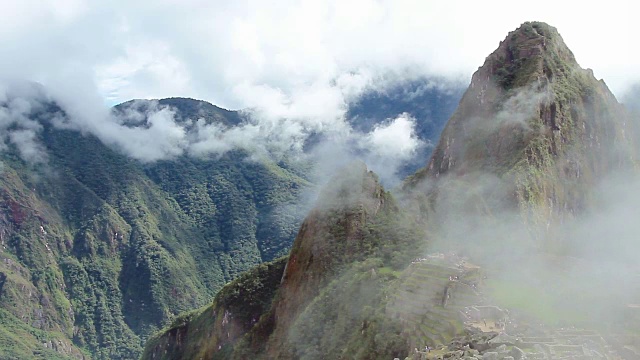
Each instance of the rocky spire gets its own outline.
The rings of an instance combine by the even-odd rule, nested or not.
[[[469,202],[490,204],[484,207],[487,213],[493,213],[497,207],[520,207],[524,214],[533,212],[545,214],[536,220],[549,229],[554,222],[560,223],[565,216],[571,216],[587,206],[591,190],[603,176],[616,169],[623,169],[633,162],[629,144],[632,137],[627,114],[601,79],[597,80],[590,69],[582,69],[556,29],[544,23],[528,22],[509,34],[476,72],[457,109],[448,122],[427,166],[408,179],[405,186],[416,194],[427,194],[431,211],[441,204],[449,206],[457,201],[462,212],[474,208]],[[488,186],[478,190],[477,185],[484,176],[492,178]]]
[[[462,175],[476,171],[487,171],[499,175],[509,172],[524,160],[539,164],[540,157],[566,155],[577,147],[587,147],[591,149],[604,149],[607,145],[625,140],[624,110],[603,82],[596,80],[591,70],[581,68],[555,28],[540,22],[527,22],[509,34],[494,52],[486,58],[484,65],[476,71],[469,86],[456,111],[449,121],[427,166],[409,180],[409,184],[415,184],[425,177],[436,178],[446,174]]]

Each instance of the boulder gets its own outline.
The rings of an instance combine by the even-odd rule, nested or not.
[[[522,360],[527,359],[526,353],[521,349],[516,346],[514,346],[509,353],[515,360]]]

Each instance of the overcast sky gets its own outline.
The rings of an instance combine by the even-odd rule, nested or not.
[[[638,6],[630,0],[612,0],[595,5],[563,1],[411,1],[407,0],[269,1],[155,0],[151,1],[29,0],[0,0],[2,4],[0,15],[0,76],[21,77],[85,95],[90,92],[108,105],[134,98],[155,98],[185,96],[204,99],[227,108],[239,108],[278,104],[274,115],[321,113],[327,101],[336,101],[357,92],[380,73],[394,71],[406,75],[435,74],[467,80],[506,35],[525,20],[540,20],[557,27],[583,67],[592,68],[598,78],[604,78],[616,95],[621,96],[632,83],[640,81],[640,48],[636,44],[640,30],[631,23]]]

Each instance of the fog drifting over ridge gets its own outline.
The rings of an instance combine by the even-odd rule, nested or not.
[[[264,97],[282,100],[271,106],[286,105],[307,94],[318,94],[334,87],[353,86],[386,70],[409,68],[418,73],[438,74],[468,79],[471,74],[504,35],[526,21],[544,21],[557,27],[584,67],[593,68],[598,78],[604,78],[618,96],[629,86],[640,79],[638,50],[633,47],[632,2],[627,0],[612,1],[605,7],[584,7],[579,9],[581,16],[572,16],[578,9],[571,5],[548,1],[537,2],[535,6],[517,7],[507,1],[494,1],[477,4],[455,1],[444,4],[409,0],[395,1],[358,0],[315,3],[284,0],[273,3],[254,1],[239,3],[193,0],[182,2],[169,1],[128,3],[100,1],[68,0],[42,4],[34,0],[27,0],[5,6],[1,19],[0,42],[10,56],[1,60],[2,72],[49,86],[61,81],[72,82],[82,78],[93,85],[102,98],[113,104],[135,98],[158,98],[184,96],[203,99],[224,107],[234,109],[252,107]],[[326,101],[332,95],[324,92]]]
[[[46,163],[48,156],[46,148],[39,138],[46,122],[59,129],[72,130],[96,136],[106,145],[132,158],[144,163],[162,160],[173,160],[181,156],[189,156],[206,159],[220,157],[233,150],[243,150],[251,159],[259,161],[266,159],[277,161],[285,157],[314,162],[316,170],[313,176],[314,182],[323,183],[338,168],[355,159],[362,159],[378,172],[385,183],[392,186],[402,180],[398,170],[417,155],[417,151],[431,145],[416,135],[416,119],[408,113],[402,113],[395,117],[377,119],[370,131],[355,130],[343,115],[333,118],[316,119],[304,117],[290,118],[267,117],[257,109],[240,111],[240,124],[230,125],[205,119],[196,114],[185,117],[178,109],[155,100],[134,100],[118,106],[116,111],[91,106],[86,103],[56,97],[55,93],[37,84],[15,81],[6,81],[0,94],[0,126],[4,135],[0,140],[0,150],[6,150],[11,143],[22,159],[33,165]],[[195,99],[183,101],[198,103]],[[51,107],[54,103],[61,108]]]
[[[604,147],[577,146],[577,154],[568,151],[554,155],[554,160],[558,165],[568,160],[582,161],[581,170],[573,182],[567,177],[556,179],[546,197],[533,200],[520,197],[517,204],[513,198],[518,191],[516,181],[508,175],[499,176],[485,169],[477,168],[464,174],[453,171],[425,178],[416,188],[417,193],[428,194],[433,208],[426,223],[432,235],[429,239],[430,252],[453,252],[469,257],[470,261],[481,266],[488,276],[487,290],[495,304],[513,309],[540,322],[555,326],[590,326],[604,333],[623,332],[618,326],[622,324],[637,328],[638,312],[633,309],[640,300],[640,287],[637,280],[640,275],[637,256],[640,251],[640,227],[635,219],[640,198],[640,178],[637,167],[640,113],[632,113],[628,119],[602,115],[598,118],[607,129],[622,128],[625,136],[610,143],[603,141]],[[544,87],[536,91],[529,88],[522,88],[505,100],[500,111],[488,121],[512,118],[525,132],[536,131],[521,120],[535,118],[540,104],[553,99]],[[468,117],[466,130],[475,135],[474,127],[495,132],[482,118]],[[628,109],[640,109],[640,98],[637,91],[625,96],[623,101]],[[578,204],[571,204],[572,198],[562,193],[575,186]],[[552,167],[541,175],[552,180],[555,176]],[[455,140],[464,142],[463,133]],[[462,163],[462,151],[456,161]]]

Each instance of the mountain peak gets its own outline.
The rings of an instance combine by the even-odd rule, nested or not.
[[[474,76],[474,80],[491,79],[500,87],[505,90],[525,86],[535,81],[550,80],[558,73],[578,66],[575,58],[556,29],[548,24],[540,22],[526,22],[514,31],[510,32],[495,51],[487,57],[484,64]]]
[[[131,109],[136,113],[147,113],[157,108],[167,107],[175,111],[175,120],[179,123],[183,123],[187,120],[194,120],[203,119],[207,124],[216,123],[229,127],[237,126],[242,123],[244,119],[240,112],[225,109],[212,104],[207,101],[189,98],[179,97],[172,97],[161,99],[135,99],[116,105],[112,110],[117,114],[127,118],[127,111]],[[127,119],[127,124],[133,125],[137,125],[140,119]]]
[[[588,167],[615,163],[610,159],[619,158],[622,154],[608,154],[607,149],[616,143],[625,143],[626,130],[621,106],[603,82],[596,79],[590,70],[582,69],[556,29],[542,22],[527,22],[508,34],[495,51],[488,56],[482,66],[474,73],[471,83],[446,126],[427,166],[409,179],[407,185],[414,185],[426,177],[436,179],[445,174],[459,177],[480,171],[501,177],[510,174],[529,172],[531,167],[543,167],[543,162],[555,169],[578,166]],[[592,149],[588,160],[584,148]],[[574,158],[581,158],[580,166]]]
[[[589,192],[603,176],[634,164],[630,143],[633,132],[624,109],[602,81],[596,80],[592,71],[581,68],[555,28],[542,23],[525,23],[507,36],[476,72],[457,109],[448,122],[427,166],[405,181],[405,189],[416,189],[417,197],[427,194],[430,209],[435,215],[439,205],[461,212],[494,212],[486,209],[519,209],[524,219],[543,208],[545,215],[529,221],[529,226],[544,228],[546,240],[567,219],[585,209]],[[484,210],[474,208],[479,198],[488,204]],[[440,212],[446,219],[449,210]]]

